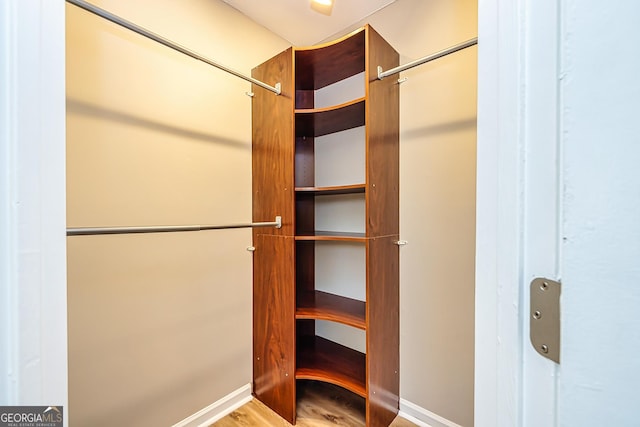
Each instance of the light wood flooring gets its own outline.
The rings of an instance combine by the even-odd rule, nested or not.
[[[310,381],[298,382],[297,420],[296,427],[363,427],[365,423],[365,403],[363,399],[336,386],[320,382]],[[250,426],[271,427],[290,427],[291,425],[258,400],[254,399],[215,423],[210,427],[246,427]],[[398,416],[391,425],[391,427],[415,427],[416,425]]]

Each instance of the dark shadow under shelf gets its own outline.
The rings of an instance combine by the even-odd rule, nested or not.
[[[349,102],[335,106],[317,109],[295,109],[295,135],[298,137],[316,137],[333,133],[365,125],[365,98],[360,98]]]
[[[318,380],[334,384],[345,388],[361,396],[366,398],[366,356],[362,353],[318,336],[306,336],[298,338],[297,346],[297,360],[296,379]]]
[[[350,194],[365,193],[365,184],[353,184],[349,185],[336,186],[318,187],[296,187],[295,189],[296,193],[301,194],[311,194],[320,196],[323,195],[335,195]]]
[[[366,305],[365,302],[321,291],[307,291],[298,293],[297,300],[296,319],[318,319],[338,322],[361,329],[366,329],[365,312]]]

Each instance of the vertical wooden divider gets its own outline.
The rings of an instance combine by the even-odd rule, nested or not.
[[[377,65],[386,70],[399,65],[399,55],[379,34],[369,27],[367,45],[366,127],[367,137],[367,162],[366,166],[367,182],[366,202],[367,220],[367,352],[367,426],[372,427],[386,427],[392,422],[398,412],[399,402],[399,247],[393,243],[399,239],[399,86],[395,77],[377,80]]]
[[[288,49],[252,70],[253,78],[272,84],[281,83],[282,94],[277,95],[254,85],[252,103],[252,173],[253,221],[270,221],[278,215],[282,217],[282,228],[256,228],[253,232],[254,253],[253,310],[253,371],[255,396],[291,423],[295,424],[295,344],[295,239],[294,174],[293,170],[294,158],[292,65],[292,49]]]

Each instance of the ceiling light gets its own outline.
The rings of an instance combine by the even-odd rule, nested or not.
[[[323,14],[328,16],[331,15],[332,10],[333,6],[333,0],[311,0],[310,3],[311,9],[315,11]]]

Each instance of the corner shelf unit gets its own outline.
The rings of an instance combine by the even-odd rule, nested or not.
[[[366,423],[372,427],[387,427],[397,415],[399,400],[399,255],[396,243],[399,237],[399,89],[393,79],[377,80],[377,66],[388,69],[399,65],[399,54],[368,25],[336,41],[308,48],[291,48],[253,69],[252,76],[263,81],[281,83],[282,95],[276,96],[255,86],[252,102],[253,149],[253,220],[281,215],[284,225],[279,229],[254,229],[254,395],[290,422],[295,425],[296,399],[296,381],[315,380],[336,384],[366,399]],[[322,254],[340,253],[345,248],[362,253],[362,283],[328,284]],[[366,351],[357,351],[358,345],[344,345],[319,331],[316,322],[326,322],[364,333]],[[345,287],[361,286],[363,298],[354,298]]]

